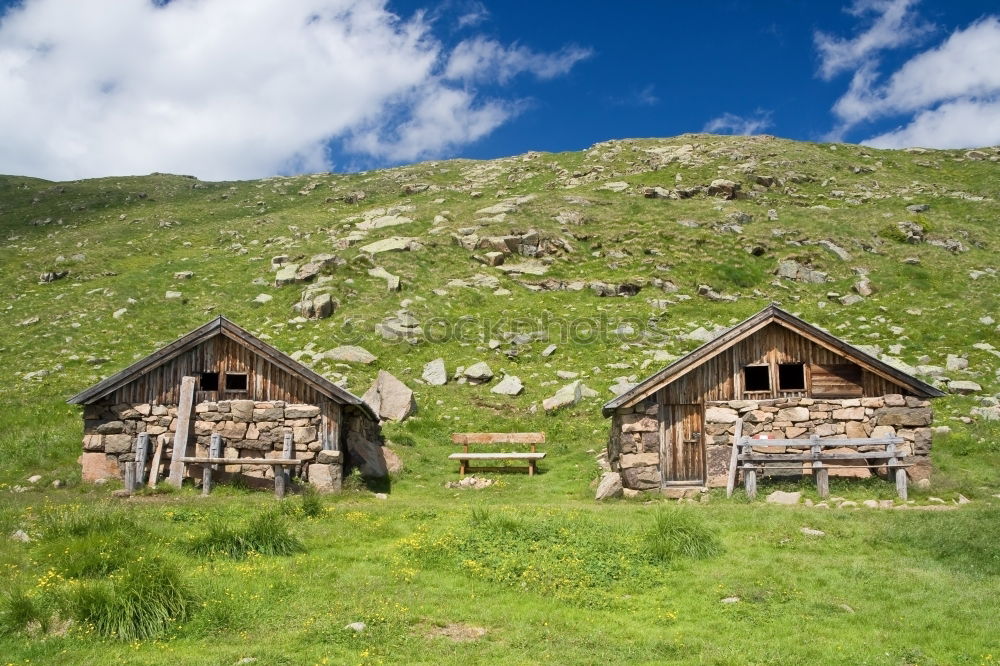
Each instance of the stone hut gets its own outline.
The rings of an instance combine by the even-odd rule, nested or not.
[[[69,403],[83,405],[84,433],[81,461],[84,481],[123,476],[124,463],[134,462],[139,434],[146,433],[151,451],[147,459],[151,465],[159,448],[164,467],[174,456],[174,444],[184,442],[179,456],[208,457],[212,434],[220,434],[224,458],[282,458],[286,432],[291,434],[300,475],[322,491],[339,491],[345,464],[362,465],[380,454],[381,437],[377,417],[361,399],[340,387],[221,316],[69,399]],[[220,480],[240,476],[251,485],[263,485],[275,475],[271,465],[233,464],[223,466]],[[196,465],[187,465],[186,476],[195,477],[200,473]],[[151,472],[148,466],[141,474],[143,478]],[[177,432],[186,422],[187,432]]]
[[[774,439],[808,439],[814,435],[822,439],[898,436],[906,441],[902,449],[909,477],[914,480],[929,478],[932,416],[929,399],[943,395],[941,391],[771,304],[604,405],[603,415],[612,419],[607,453],[613,469],[621,473],[623,487],[637,489],[726,487],[736,421],[743,420],[743,434]],[[830,475],[869,476],[865,461],[830,467]],[[800,463],[802,475],[811,473],[808,464]],[[784,453],[776,447],[769,447],[768,453]]]

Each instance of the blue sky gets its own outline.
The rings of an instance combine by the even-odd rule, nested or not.
[[[536,150],[578,150],[608,138],[673,136],[685,132],[764,133],[804,140],[838,140],[884,146],[962,147],[1000,144],[1000,8],[995,1],[859,0],[844,3],[772,0],[701,3],[562,1],[508,3],[455,0],[433,3],[410,0],[160,0],[0,0],[0,171],[57,179],[172,171],[213,179],[253,178],[282,173],[355,170],[436,158],[492,158]]]

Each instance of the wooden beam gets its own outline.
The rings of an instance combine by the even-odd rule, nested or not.
[[[140,432],[135,444],[135,479],[132,491],[133,493],[137,487],[142,485],[142,480],[146,470],[146,459],[149,455],[149,433],[144,432]]]
[[[737,473],[737,469],[740,440],[742,439],[743,421],[741,417],[735,424],[735,432],[733,440],[729,469],[727,475],[727,497],[731,497],[734,491]]]
[[[190,464],[221,465],[251,465],[274,466],[295,466],[303,463],[303,460],[278,458],[273,459],[265,458],[232,458],[200,456],[202,457],[183,457],[183,463]]]
[[[151,464],[147,486],[151,488],[155,488],[159,481],[159,476],[162,453],[163,453],[165,437],[160,437],[158,440],[156,449]]]
[[[279,499],[283,499],[286,493],[290,475],[289,472],[283,469],[274,469],[274,480],[275,496]],[[294,456],[294,449],[293,434],[290,432],[285,432],[283,442],[283,458],[290,459]]]
[[[173,485],[179,489],[182,485],[185,467],[182,458],[186,457],[188,440],[191,428],[191,420],[196,382],[196,377],[184,376],[181,381],[179,405],[177,411],[177,426],[174,438],[169,481]]]
[[[212,475],[215,465],[207,464],[203,466],[202,474],[203,478],[202,489],[202,495],[210,495],[212,484]],[[209,458],[218,458],[222,457],[222,449],[221,434],[212,432],[209,453]]]

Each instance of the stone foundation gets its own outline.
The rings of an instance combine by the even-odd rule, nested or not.
[[[208,456],[212,434],[219,433],[224,447],[223,458],[282,458],[285,432],[292,433],[296,458],[303,461],[301,476],[324,491],[339,491],[343,474],[343,455],[337,458],[322,450],[320,406],[272,401],[233,400],[195,404],[188,446],[188,456]],[[144,404],[101,404],[85,405],[82,465],[84,481],[122,476],[122,463],[135,461],[134,446],[139,433],[148,433],[150,442],[149,460],[160,443],[165,444],[162,459],[166,471],[172,451],[171,445],[177,426],[177,408],[172,406]],[[352,406],[344,406],[341,410],[348,446],[359,447],[371,440],[377,448],[381,441],[377,425]],[[274,477],[274,467],[261,465],[227,465],[220,470],[222,482],[228,475],[244,477],[252,485],[263,485]],[[193,465],[188,467],[188,477],[200,478],[200,467]]]
[[[870,398],[836,399],[791,398],[761,401],[738,400],[710,403],[705,408],[704,436],[707,466],[707,485],[713,487],[726,486],[736,420],[743,418],[743,435],[767,435],[773,439],[809,439],[813,434],[824,440],[855,438],[898,436],[905,441],[898,449],[904,462],[913,466],[907,468],[907,475],[914,481],[929,478],[932,412],[928,400],[893,394]],[[649,398],[638,406],[618,411],[612,416],[612,432],[609,442],[609,460],[613,469],[621,473],[624,487],[638,490],[659,488],[661,483],[659,452],[659,426],[655,399]],[[828,464],[831,476],[869,477],[875,470],[846,462],[842,464]],[[792,468],[774,472],[795,475],[810,474],[809,464],[787,463]],[[766,453],[785,453],[786,447],[769,446],[763,440],[754,449]],[[875,446],[858,450],[885,450]],[[798,446],[790,449],[789,453],[799,451]]]

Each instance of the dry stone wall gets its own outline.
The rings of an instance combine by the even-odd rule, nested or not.
[[[911,480],[929,479],[932,412],[929,401],[910,396],[892,394],[870,398],[835,399],[792,398],[762,401],[737,400],[707,405],[705,412],[705,437],[709,487],[725,486],[736,420],[743,418],[743,435],[767,435],[768,439],[810,439],[814,434],[822,440],[864,438],[901,437],[905,442],[897,448],[906,463],[913,465],[906,469]],[[869,478],[874,470],[863,465],[862,461],[828,464],[830,475]],[[767,445],[763,439],[755,449],[763,453],[801,453],[800,448]],[[882,451],[885,447],[873,446],[856,449],[862,451]],[[827,452],[849,452],[855,449],[826,448]],[[807,463],[801,473],[809,474]],[[808,441],[803,441],[803,448],[809,448]],[[794,469],[783,471],[795,473]]]
[[[275,401],[232,400],[195,404],[188,447],[188,455],[208,456],[212,434],[220,434],[224,447],[223,456],[229,458],[281,458],[283,454],[284,433],[292,433],[296,458],[304,462],[304,475],[322,490],[339,491],[342,477],[343,458],[324,451],[320,437],[321,419],[319,406]],[[104,404],[86,405],[83,445],[84,451],[81,461],[84,481],[121,476],[121,464],[135,460],[134,445],[138,434],[147,432],[152,448],[161,442],[165,444],[164,461],[169,460],[170,447],[177,428],[177,409],[173,406],[142,404]],[[261,480],[274,478],[274,467],[262,465],[227,465],[222,472]],[[351,428],[352,442],[371,435],[360,413],[350,412],[347,425]],[[197,470],[189,466],[189,475],[196,476]]]
[[[762,401],[735,400],[708,404],[705,409],[704,439],[706,448],[707,486],[725,487],[736,421],[743,419],[743,434],[751,436],[766,434],[770,439],[803,439],[803,448],[808,448],[808,441],[813,434],[824,440],[897,436],[905,440],[899,449],[911,480],[919,481],[930,477],[931,422],[933,417],[929,402],[915,397],[892,394],[873,398],[835,399],[790,398]],[[609,461],[613,469],[620,472],[624,487],[639,490],[657,489],[661,486],[658,409],[653,397],[632,408],[619,409],[613,416],[609,444]],[[859,462],[828,466],[832,475],[866,478],[873,472]],[[777,447],[763,442],[755,449],[765,453],[798,453],[798,447]],[[885,450],[881,447],[863,448],[859,450]],[[801,473],[808,474],[810,469],[805,464]]]
[[[609,444],[609,461],[613,469],[621,473],[623,487],[638,490],[654,489],[661,487],[661,477],[659,453],[659,424],[657,418],[658,408],[654,398],[648,398],[637,406],[618,410],[612,415],[612,432]]]

